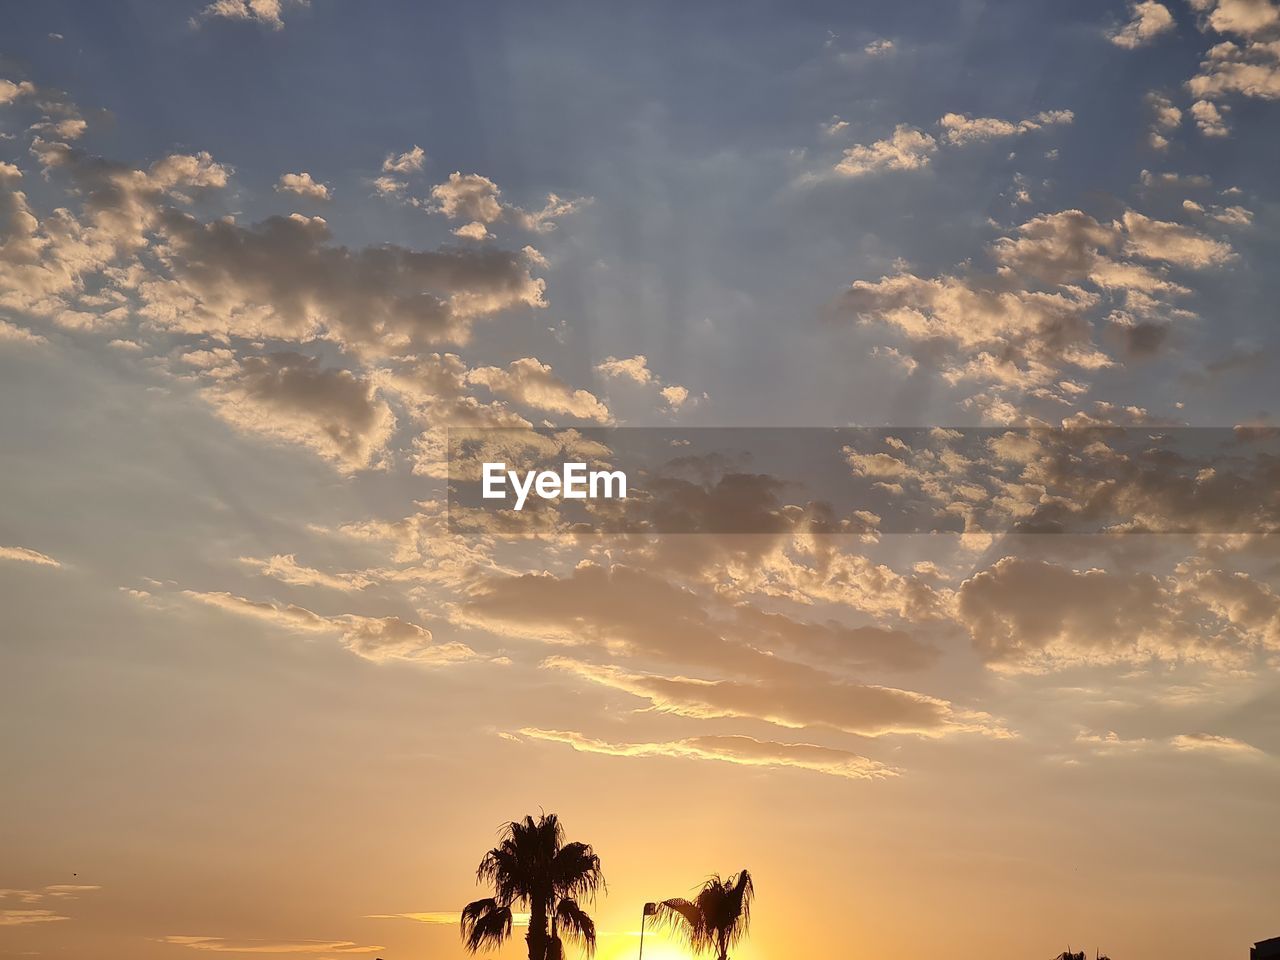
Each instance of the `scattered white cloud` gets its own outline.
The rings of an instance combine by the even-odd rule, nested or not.
[[[215,0],[200,11],[199,19],[209,19],[213,18],[259,22],[275,30],[284,28],[283,12],[287,6],[307,7],[311,0]]]
[[[612,417],[606,405],[587,390],[571,388],[555,375],[551,367],[532,357],[514,360],[505,368],[491,366],[475,368],[468,372],[465,379],[468,384],[484,386],[494,393],[509,397],[519,403],[548,413],[561,414],[602,423],[611,422]]]
[[[329,200],[331,196],[331,189],[327,185],[314,180],[309,172],[282,174],[275,188],[277,192],[285,192],[317,200]]]
[[[1224,113],[1227,108],[1206,100],[1197,100],[1192,106],[1190,111],[1199,129],[1207,137],[1225,137],[1229,135],[1230,130],[1225,118]]]
[[[457,170],[444,182],[433,186],[431,190],[432,205],[430,210],[451,219],[461,219],[469,222],[453,232],[458,235],[473,239],[484,239],[488,234],[487,227],[501,221],[510,222],[523,229],[538,233],[546,233],[555,229],[557,220],[574,213],[590,202],[587,198],[568,200],[550,193],[542,209],[531,212],[503,201],[501,190],[493,180],[480,174],[464,174]]]
[[[934,138],[920,130],[905,124],[899,124],[890,138],[874,142],[868,145],[858,144],[846,149],[842,158],[834,167],[836,174],[847,177],[860,177],[885,171],[898,170],[917,170],[927,167],[938,146]]]
[[[382,172],[387,173],[408,174],[422,170],[426,159],[425,151],[420,145],[415,145],[410,149],[399,154],[389,153],[384,160],[382,166]]]
[[[595,367],[597,373],[607,379],[614,379],[658,388],[658,394],[671,411],[679,410],[691,399],[691,392],[682,385],[666,383],[654,374],[648,366],[647,356],[636,355],[628,358],[620,358],[609,356]]]
[[[1047,126],[1071,124],[1075,114],[1069,110],[1041,111],[1033,117],[1014,122],[996,118],[972,117],[956,113],[945,114],[938,122],[943,129],[943,140],[953,146],[1018,135],[1042,129]]]
[[[822,132],[829,137],[834,137],[838,136],[848,129],[850,124],[838,116],[834,116],[829,120],[821,125]]]
[[[1177,24],[1168,8],[1155,0],[1139,0],[1130,5],[1131,17],[1130,21],[1110,34],[1110,39],[1113,44],[1128,49],[1134,49],[1149,44],[1157,37],[1173,30]]]
[[[1152,92],[1147,95],[1147,102],[1152,112],[1152,126],[1147,140],[1154,149],[1163,150],[1169,146],[1169,137],[1182,124],[1183,112],[1170,99],[1156,92]]]

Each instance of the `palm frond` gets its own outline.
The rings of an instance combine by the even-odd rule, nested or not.
[[[673,898],[656,903],[657,924],[683,937],[695,951],[702,949],[708,942],[708,933],[704,915],[698,904],[683,898]]]
[[[493,898],[485,898],[473,902],[464,907],[460,919],[460,929],[465,947],[471,954],[483,949],[497,948],[511,935],[513,923],[512,913],[509,904],[504,904]]]
[[[598,890],[605,886],[599,858],[588,843],[572,842],[561,847],[555,855],[552,870],[556,888],[560,895],[572,898],[585,898],[593,901]]]
[[[596,931],[594,921],[581,908],[575,900],[565,898],[559,901],[556,910],[556,922],[559,929],[571,940],[581,943],[589,955],[594,952],[596,945]]]
[[[751,905],[754,895],[753,881],[748,871],[744,868],[726,887],[726,900],[727,912],[732,921],[729,927],[728,943],[735,944],[749,931]]]

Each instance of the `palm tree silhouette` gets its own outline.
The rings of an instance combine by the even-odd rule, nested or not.
[[[728,960],[728,949],[740,941],[747,933],[750,923],[750,910],[754,892],[752,877],[744,868],[737,874],[722,880],[719,875],[714,875],[705,882],[694,900],[678,898],[662,901],[657,906],[659,921],[681,933],[696,953],[714,951],[718,960]]]
[[[581,943],[589,955],[596,946],[595,924],[578,903],[582,898],[593,902],[597,890],[605,885],[599,859],[587,843],[563,843],[563,830],[555,814],[543,814],[535,821],[531,815],[503,826],[499,844],[483,856],[477,871],[477,880],[492,884],[495,896],[470,902],[461,913],[461,931],[466,949],[471,953],[501,945],[512,931],[514,905],[527,905],[530,915],[527,942],[529,960],[561,960],[564,951],[560,935]]]

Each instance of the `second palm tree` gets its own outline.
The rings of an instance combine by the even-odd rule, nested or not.
[[[728,948],[741,940],[749,928],[751,903],[754,895],[752,879],[747,870],[742,870],[724,880],[717,874],[707,880],[693,900],[678,898],[662,901],[656,906],[659,920],[681,932],[696,953],[715,951],[716,960],[728,960]]]

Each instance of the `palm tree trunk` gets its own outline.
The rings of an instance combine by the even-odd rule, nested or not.
[[[550,911],[550,936],[546,946],[545,953],[546,960],[562,960],[562,946],[558,934],[557,911],[555,906],[553,905]]]
[[[531,909],[528,933],[526,937],[529,960],[545,960],[547,944],[547,904],[540,899],[534,899],[531,904]]]

